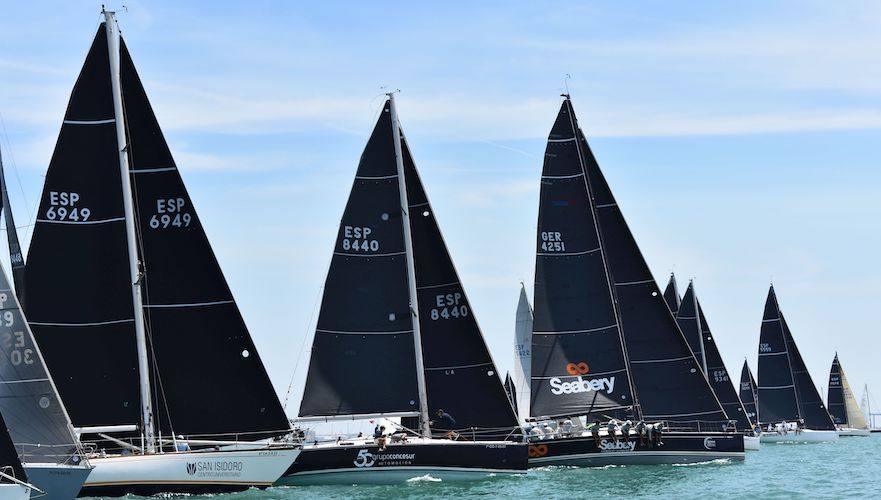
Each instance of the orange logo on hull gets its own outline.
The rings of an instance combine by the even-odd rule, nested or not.
[[[567,364],[566,369],[567,373],[574,376],[577,375],[583,375],[589,373],[589,367],[587,363],[583,362],[576,363],[571,363]]]

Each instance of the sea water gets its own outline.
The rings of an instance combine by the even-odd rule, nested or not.
[[[654,498],[881,498],[881,433],[870,436],[842,438],[835,443],[801,444],[762,444],[761,451],[748,452],[744,462],[717,461],[703,464],[654,466],[610,466],[594,468],[550,467],[531,469],[527,475],[518,477],[496,477],[469,483],[445,483],[428,477],[395,486],[323,486],[270,488],[263,491],[256,490],[221,496],[227,500],[372,499],[398,498],[421,499],[444,497],[460,499],[528,498],[544,500],[548,499],[649,497]]]

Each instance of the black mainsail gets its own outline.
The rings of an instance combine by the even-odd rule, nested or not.
[[[533,416],[577,415],[631,405],[642,419],[725,422],[728,418],[712,391],[649,270],[575,118],[570,99],[566,95],[548,142],[543,171],[536,258],[535,319],[533,342]],[[609,383],[615,376],[614,391]]]
[[[80,462],[82,453],[66,412],[44,363],[40,350],[23,315],[4,269],[0,266],[0,352],[5,362],[0,365],[0,412],[9,426],[8,430],[18,452],[19,457],[26,462],[42,463],[75,464]]]
[[[831,366],[828,385],[827,404],[828,410],[835,424],[843,426],[848,426],[848,417],[841,377],[841,368],[837,353],[836,353]]]
[[[664,299],[675,318],[678,313],[682,299],[679,294],[677,284],[674,273],[671,272],[670,277],[663,293]]]
[[[470,435],[488,438],[503,438],[518,425],[516,416],[488,351],[441,234],[397,118],[392,97],[385,104],[360,161],[350,196],[339,228],[337,241],[325,286],[300,413],[304,419],[361,418],[380,416],[422,417],[419,427],[427,435],[429,416],[442,409],[454,417],[459,428],[474,430]],[[354,377],[339,366],[369,364],[376,370],[372,377]],[[394,380],[377,389],[376,380]]]
[[[0,210],[4,210],[4,217],[6,228],[8,247],[10,256],[12,275],[15,287],[15,291],[20,303],[24,304],[24,281],[25,263],[16,228],[6,182],[2,154],[0,151]]]
[[[788,350],[788,344],[783,331],[782,318],[773,285],[769,289],[765,306],[761,328],[758,358],[758,385],[757,390],[758,412],[758,420],[763,423],[776,423],[782,421],[794,421],[800,418],[799,408]]]
[[[25,281],[28,292],[27,314],[74,425],[81,427],[138,424],[148,437],[154,432],[225,439],[289,433],[289,424],[219,267],[166,144],[123,41],[116,51],[102,22],[75,85],[46,178],[30,249]],[[114,103],[111,74],[118,55],[121,110]],[[138,356],[137,331],[145,331],[147,362]],[[125,196],[130,183],[134,210],[127,220]],[[136,245],[130,247],[126,224],[133,225]],[[136,309],[133,287],[144,300]],[[132,262],[136,262],[138,278],[133,285]],[[124,121],[122,132],[117,129],[117,115]],[[127,168],[128,178],[121,176],[121,167]],[[150,368],[142,374],[138,363]],[[151,392],[142,390],[147,379]],[[126,139],[122,149],[118,137]]]
[[[584,151],[577,136],[578,128],[571,102],[565,98],[548,139],[542,173],[537,238],[531,376],[531,415],[536,418],[585,414],[631,408],[636,404],[632,388],[616,309],[598,224],[584,168]]]
[[[757,410],[757,397],[756,384],[754,378],[746,360],[744,362],[741,373],[739,395],[741,401],[749,419],[754,423],[758,423]]]

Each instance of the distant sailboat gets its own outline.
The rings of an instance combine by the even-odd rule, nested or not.
[[[827,406],[838,431],[839,436],[870,436],[870,431],[865,417],[857,404],[855,397],[836,353],[830,371],[827,399]]]
[[[873,400],[868,388],[867,384],[865,384],[860,407],[863,413],[868,420],[870,432],[875,433],[881,432],[881,426],[876,425],[875,421],[876,417],[881,417],[881,413],[876,413],[872,412],[872,402]]]
[[[757,401],[758,399],[758,421],[762,427],[761,442],[813,442],[834,440],[838,438],[835,426],[804,363],[780,309],[773,286],[768,291],[762,322],[759,349]]]
[[[268,442],[292,430],[223,276],[120,33],[113,12],[106,11],[73,90],[46,178],[30,247],[25,275],[28,320],[72,421],[83,436],[94,436],[99,453],[88,458],[94,467],[81,494],[100,495],[224,492],[271,485],[292,463],[300,449],[285,442]]]
[[[714,393],[719,400],[729,419],[735,421],[737,429],[744,434],[744,441],[746,449],[759,450],[759,438],[753,434],[753,423],[750,419],[735,389],[698,300],[693,281],[691,281],[682,300],[676,318],[682,332],[692,349]]]
[[[402,419],[402,425],[384,446],[372,438],[310,443],[280,481],[281,485],[398,483],[426,475],[447,481],[485,478],[491,474],[525,474],[527,453],[517,419],[474,316],[421,181],[397,116],[394,94],[389,94],[362,156],[339,228],[318,318],[298,421],[302,423],[344,420]]]
[[[22,298],[24,262],[8,196],[2,157],[0,153],[0,208],[4,213],[12,267],[17,280],[15,293],[4,268],[0,264],[0,311],[2,319],[0,325],[0,356],[9,361],[0,365],[0,410],[10,424],[9,432],[27,473],[29,482],[37,487],[31,493],[45,500],[65,500],[76,497],[92,468],[84,457],[84,453],[62,402],[16,297],[16,291]]]
[[[744,407],[751,422],[757,423],[757,392],[755,380],[746,360],[744,360],[741,374],[739,396]]]
[[[518,418],[521,423],[525,422],[530,416],[530,388],[532,352],[533,310],[529,302],[524,285],[521,282],[521,290],[516,314],[515,329],[515,342],[513,386],[517,396],[515,407],[518,414]]]
[[[743,435],[725,432],[729,419],[710,387],[649,270],[578,124],[569,98],[566,94],[548,139],[542,173],[536,253],[534,329],[532,338],[531,415],[538,425],[564,422],[552,436],[543,431],[530,436],[530,466],[700,462],[721,458],[744,459]],[[623,441],[603,430],[595,438],[588,432],[566,430],[568,423],[585,417],[589,423],[612,417],[652,423],[667,422],[662,448],[634,435]]]

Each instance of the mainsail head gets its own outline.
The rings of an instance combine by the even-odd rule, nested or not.
[[[670,277],[663,293],[664,299],[672,313],[675,317],[678,313],[682,299],[679,294],[675,274],[671,271]]]

